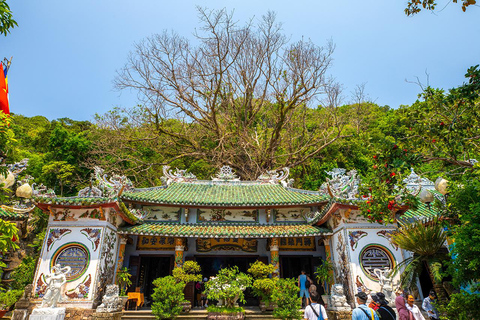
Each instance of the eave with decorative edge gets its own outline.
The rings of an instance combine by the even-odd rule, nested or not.
[[[295,237],[318,236],[332,235],[332,231],[328,229],[306,224],[301,225],[297,224],[278,224],[274,225],[268,224],[254,225],[250,225],[243,223],[228,223],[230,224],[215,223],[208,225],[169,223],[167,222],[144,222],[146,223],[120,228],[118,234],[131,235],[165,236],[172,237],[188,237],[211,238],[262,238],[285,237]]]
[[[35,197],[34,199],[35,205],[44,211],[48,212],[52,208],[88,209],[101,207],[104,208],[113,208],[121,217],[124,221],[130,224],[134,224],[138,222],[139,219],[132,214],[121,201],[116,198],[94,197],[64,197],[66,198],[58,197]]]
[[[29,217],[29,212],[34,209],[33,208],[30,210],[26,211],[22,210],[18,210],[14,208],[2,205],[0,207],[0,219],[11,221],[24,221],[28,219]]]

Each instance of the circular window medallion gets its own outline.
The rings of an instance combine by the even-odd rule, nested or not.
[[[71,271],[66,274],[67,281],[72,281],[76,280],[82,276],[85,272],[88,267],[90,260],[90,256],[89,251],[83,244],[79,243],[67,243],[56,250],[52,258],[50,268],[50,273],[53,266],[59,264],[63,267],[67,266],[71,267]]]
[[[371,279],[377,281],[379,280],[377,275],[374,272],[375,269],[382,269],[386,268],[393,269],[394,265],[394,259],[392,254],[385,248],[381,246],[377,245],[372,245],[364,247],[360,254],[360,264],[362,269],[367,276]]]

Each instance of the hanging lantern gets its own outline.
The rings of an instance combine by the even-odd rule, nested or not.
[[[423,189],[420,193],[419,195],[420,201],[428,205],[432,202],[434,201],[434,197],[432,193],[429,190]]]
[[[435,189],[443,195],[446,195],[448,191],[447,190],[448,181],[447,180],[442,178],[443,177],[438,177],[435,182]]]
[[[6,177],[2,174],[0,174],[0,186],[2,183],[4,188],[8,188],[12,186],[13,185],[15,181],[15,176],[11,173],[13,172],[7,171],[7,175]]]
[[[31,198],[32,196],[33,191],[31,186],[27,183],[24,184],[17,188],[16,192],[16,196],[18,197],[27,198]]]

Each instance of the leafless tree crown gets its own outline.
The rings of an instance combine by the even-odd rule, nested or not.
[[[166,31],[143,40],[136,45],[125,66],[119,71],[115,81],[116,88],[136,90],[141,105],[127,123],[129,128],[143,128],[142,136],[129,135],[128,139],[137,139],[141,141],[154,140],[158,147],[168,145],[171,155],[164,163],[180,157],[191,157],[205,159],[217,166],[227,164],[233,167],[242,178],[254,178],[267,169],[301,164],[340,137],[342,127],[336,114],[340,87],[327,78],[327,71],[331,63],[334,46],[330,40],[323,47],[306,40],[291,42],[283,33],[281,24],[276,22],[275,13],[269,12],[257,21],[251,20],[242,25],[235,21],[232,14],[224,10],[217,11],[198,8],[201,27],[194,32],[194,39],[190,40],[173,32]],[[106,115],[98,118],[99,125],[116,130],[121,122]],[[331,103],[316,108],[319,95],[330,97]]]

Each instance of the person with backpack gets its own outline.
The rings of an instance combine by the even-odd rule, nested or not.
[[[380,292],[376,294],[378,301],[379,307],[376,311],[380,319],[381,320],[396,320],[396,314],[394,310],[388,305],[388,301],[385,299],[385,295]]]
[[[311,293],[310,298],[312,303],[305,308],[304,316],[304,320],[328,320],[326,311],[324,306],[318,302],[322,299],[321,298],[320,296],[316,291]]]
[[[308,288],[312,282],[311,280],[306,274],[304,270],[302,270],[301,273],[298,278],[298,285],[300,288],[300,296],[302,299],[302,306],[303,304],[303,298],[305,295],[305,306],[308,306],[309,304],[310,297]]]
[[[352,320],[379,320],[379,318],[376,312],[372,309],[367,306],[366,303],[368,299],[368,295],[364,292],[360,292],[355,295],[357,302],[359,306],[352,311]]]

